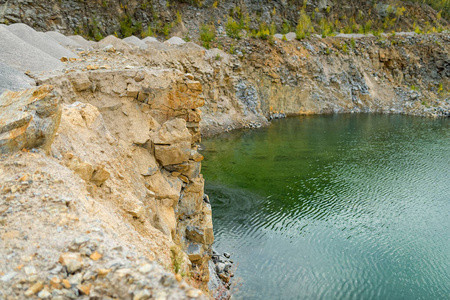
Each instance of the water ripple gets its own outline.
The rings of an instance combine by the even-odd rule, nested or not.
[[[248,299],[448,299],[450,290],[450,197],[447,192],[450,185],[450,122],[446,120],[432,120],[399,116],[329,116],[284,120],[256,134],[249,132],[238,132],[206,141],[204,147],[208,150],[203,168],[207,182],[207,190],[212,201],[216,240],[215,247],[232,252],[234,259],[239,265],[235,274],[245,282],[236,297]]]

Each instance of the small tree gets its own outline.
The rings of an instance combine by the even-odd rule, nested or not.
[[[311,20],[307,14],[306,13],[304,9],[302,9],[300,13],[300,17],[296,29],[296,37],[298,40],[303,39],[310,36],[313,31],[314,33],[314,29],[312,25]]]

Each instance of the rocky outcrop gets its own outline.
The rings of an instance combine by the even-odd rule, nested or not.
[[[280,113],[289,115],[356,112],[371,112],[394,113],[427,116],[448,116],[450,111],[448,86],[449,80],[448,65],[450,61],[449,34],[437,34],[435,35],[397,35],[380,39],[373,37],[352,38],[348,37],[312,38],[306,41],[277,41],[272,48],[265,43],[256,43],[249,46],[244,43],[235,49],[248,53],[248,58],[244,60],[244,66],[252,76],[249,81],[255,84],[262,111],[268,116]],[[271,61],[266,60],[268,56],[272,57]]]
[[[0,96],[0,153],[8,153],[17,151],[23,149],[29,149],[41,147],[48,150],[53,140],[59,125],[61,114],[61,107],[59,95],[53,92],[52,86],[42,86],[37,88],[31,89],[21,92],[6,92]]]
[[[45,161],[44,165],[25,163],[29,175],[48,167],[48,172],[63,174],[63,182],[76,181],[74,189],[81,193],[71,201],[72,218],[91,224],[96,223],[112,230],[102,238],[102,243],[116,240],[137,256],[147,258],[133,264],[123,255],[123,266],[117,268],[89,263],[92,259],[75,247],[67,250],[67,242],[59,237],[54,226],[43,220],[39,228],[49,236],[36,244],[58,245],[48,262],[56,262],[61,253],[74,252],[77,257],[72,264],[60,259],[61,268],[52,273],[56,277],[54,285],[46,281],[26,280],[25,289],[15,288],[17,280],[23,280],[10,264],[4,264],[2,271],[7,283],[4,290],[12,295],[35,294],[59,296],[68,294],[80,295],[89,293],[115,296],[120,295],[128,288],[135,297],[142,294],[143,299],[166,288],[166,294],[181,295],[173,297],[201,297],[200,293],[185,286],[180,293],[177,289],[184,278],[188,283],[206,290],[209,279],[208,263],[214,238],[210,204],[204,201],[204,181],[200,172],[203,156],[197,152],[197,143],[201,140],[199,126],[201,118],[200,108],[204,103],[202,85],[190,75],[171,69],[123,68],[119,70],[82,70],[41,78],[37,83],[43,86],[21,92],[6,92],[1,99],[2,137],[7,135],[9,139],[4,152],[18,151],[25,147],[34,148],[41,146],[50,151],[51,157],[44,158],[39,149],[32,150],[38,161]],[[167,288],[148,280],[147,271],[135,271],[152,259],[178,274],[176,280],[168,279]],[[56,199],[72,191],[73,184],[54,190],[50,181],[44,181],[35,189]],[[12,199],[20,200],[28,195],[21,188],[3,189],[1,201],[10,207]],[[122,273],[142,281],[142,285],[129,287],[128,281],[120,282]],[[44,270],[51,269],[45,261],[35,266],[37,274],[47,274],[42,278],[53,278]],[[33,130],[23,139],[15,139],[10,131]],[[72,231],[89,232],[76,222],[66,224]],[[115,256],[111,249],[90,247],[90,251]],[[12,230],[12,224],[21,230],[20,226],[6,217],[7,226],[0,230]],[[9,178],[23,169],[8,170],[4,175]],[[150,275],[166,277],[156,266]],[[7,165],[15,158],[3,155],[3,162]],[[16,241],[11,241],[4,251],[16,246]],[[111,269],[110,275],[104,275],[104,269]],[[40,197],[35,206],[44,205]],[[65,280],[73,282],[65,286],[61,283]],[[30,251],[31,243],[22,250]],[[109,282],[102,280],[106,276]]]
[[[399,31],[414,30],[413,26],[417,25],[423,28],[448,24],[445,18],[449,18],[448,4],[442,4],[434,10],[426,4],[401,1],[379,1],[375,3],[359,0],[355,0],[345,3],[335,0],[313,0],[273,1],[243,0],[238,2],[229,0],[215,1],[211,0],[199,1],[137,1],[133,0],[75,1],[42,0],[38,1],[27,1],[11,0],[0,3],[0,22],[9,24],[23,22],[40,31],[58,30],[68,35],[74,33],[88,35],[96,39],[117,33],[126,37],[133,33],[138,36],[148,33],[149,26],[154,34],[167,35],[198,37],[200,24],[214,23],[221,32],[225,31],[224,25],[230,15],[238,22],[245,23],[247,31],[253,30],[258,31],[263,24],[276,26],[278,32],[286,28],[295,28],[300,16],[300,10],[305,9],[320,33],[320,21],[326,19],[330,26],[338,25],[337,31],[353,25],[359,29],[368,23],[375,29],[381,28],[383,23],[389,25],[389,21],[395,18],[395,26],[386,29]],[[404,12],[396,14],[397,8],[403,8]],[[443,11],[438,18],[438,10]],[[177,43],[183,42],[180,38]]]

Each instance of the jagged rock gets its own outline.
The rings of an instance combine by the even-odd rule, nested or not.
[[[203,199],[203,193],[191,193],[184,191],[183,196],[180,200],[178,206],[178,211],[180,215],[190,216],[195,214],[199,212],[201,210]]]
[[[66,267],[68,272],[72,274],[81,269],[82,265],[82,258],[80,254],[81,253],[65,252],[67,253],[62,253],[59,259],[59,261],[62,265]]]
[[[104,183],[104,182],[110,178],[110,174],[103,166],[99,165],[95,168],[95,170],[90,180],[95,184],[98,186],[99,186]]]
[[[144,216],[145,211],[143,203],[140,201],[135,197],[131,196],[128,196],[123,199],[123,207],[128,213],[134,217],[139,219],[140,218]]]
[[[24,148],[28,149],[42,147],[47,150],[52,142],[60,122],[61,112],[60,97],[53,90],[51,86],[45,85],[40,87],[31,89],[21,92],[6,92],[0,96],[0,153],[14,152]]]
[[[186,229],[186,237],[190,240],[194,242],[201,243],[201,244],[205,243],[205,237],[204,230],[200,228],[193,226],[187,226]]]
[[[169,145],[155,145],[155,155],[158,161],[163,165],[177,164],[188,160],[190,147],[190,142],[179,143],[181,144]]]
[[[28,288],[27,290],[24,294],[25,296],[30,297],[42,290],[44,287],[43,283],[40,281],[38,282],[37,282]]]
[[[186,176],[190,179],[193,179],[198,177],[201,171],[201,164],[200,162],[190,161],[187,163],[187,167],[180,173]]]
[[[185,120],[177,118],[178,119],[171,120],[164,123],[159,130],[152,134],[152,140],[155,145],[155,157],[163,166],[182,163],[189,160],[191,148],[191,141],[192,137],[187,128]]]
[[[158,220],[155,226],[168,236],[173,238],[174,236],[177,225],[177,222],[175,214],[173,207],[169,207],[165,205],[159,205],[157,208],[157,218]]]
[[[163,176],[161,172],[157,171],[154,175],[146,177],[145,178],[146,181],[150,190],[155,193],[158,199],[170,199],[170,201],[166,201],[162,203],[169,207],[171,207],[177,202],[180,197],[180,193],[182,185],[181,179],[176,178],[170,179],[166,176]]]
[[[90,88],[92,83],[91,82],[89,79],[88,75],[85,73],[78,73],[70,76],[69,79],[75,91],[79,92],[87,90]]]

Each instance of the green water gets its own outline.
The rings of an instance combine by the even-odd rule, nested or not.
[[[393,115],[359,115],[310,116],[274,121],[270,128],[228,133],[203,141],[205,159],[202,170],[207,183],[206,190],[211,199],[217,250],[230,252],[236,265],[235,278],[239,278],[238,290],[234,296],[239,299],[450,299],[450,119],[439,120]]]

